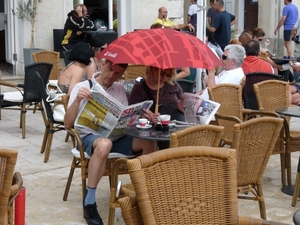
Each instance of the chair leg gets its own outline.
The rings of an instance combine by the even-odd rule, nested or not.
[[[49,132],[49,126],[47,123],[45,130],[42,144],[41,148],[40,153],[44,153],[46,148],[47,140]]]
[[[262,186],[263,185],[259,184],[257,186],[257,192],[258,196],[259,200],[258,198],[259,203],[260,213],[262,219],[266,220],[266,211],[264,199],[263,193]]]
[[[295,207],[297,202],[299,190],[300,184],[300,155],[299,158],[297,172],[295,183],[293,196],[292,201],[292,206]]]
[[[45,163],[49,160],[51,147],[52,143],[54,130],[53,128],[53,124],[51,123],[49,130],[49,132],[47,140],[46,148],[45,152],[44,161]]]
[[[109,211],[108,224],[109,225],[114,225],[115,213],[115,207],[110,207]]]
[[[287,181],[288,185],[291,185],[291,153],[289,152],[290,153],[285,153],[285,160],[287,171]]]
[[[67,182],[65,189],[64,196],[63,195],[63,200],[66,201],[68,197],[68,195],[70,188],[72,180],[76,166],[77,160],[74,156],[73,159],[73,161],[72,162],[70,171]]]
[[[69,138],[70,134],[69,136],[69,133],[67,133],[65,138],[65,142],[68,142]]]
[[[24,103],[22,106],[21,112],[20,123],[20,128],[22,128],[22,138],[25,139],[26,124],[25,120],[26,116],[25,118],[26,111],[26,107]]]
[[[285,186],[286,186],[286,175],[285,171],[286,167],[285,164],[286,166],[285,161],[285,154],[283,153],[280,154],[281,171],[281,175],[282,185]]]

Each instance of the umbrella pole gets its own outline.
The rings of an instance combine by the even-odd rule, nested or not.
[[[158,108],[159,96],[160,82],[160,77],[161,69],[159,69],[158,80],[158,86],[157,91],[156,102],[155,109],[155,113],[158,113]]]

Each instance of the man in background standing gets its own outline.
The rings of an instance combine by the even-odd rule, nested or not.
[[[291,42],[291,33],[294,26],[298,19],[298,8],[293,3],[292,5],[292,0],[284,0],[284,4],[285,6],[283,9],[282,16],[274,32],[275,35],[277,35],[277,33],[281,26],[283,25],[284,29],[284,45],[287,51],[288,56],[293,56],[293,54]]]
[[[215,0],[213,4],[213,6],[218,13],[214,19],[209,30],[214,33],[214,38],[215,40],[222,49],[224,51],[225,46],[228,44],[231,39],[231,26],[237,22],[237,17],[227,12],[224,7],[224,1],[222,0]]]
[[[197,28],[197,11],[198,9],[197,4],[197,0],[191,0],[191,4],[192,3],[189,7],[188,14],[188,19],[187,21],[193,25],[196,30]]]
[[[217,12],[213,6],[214,2],[214,0],[210,0],[210,6],[212,6],[208,9],[207,14],[207,21],[208,27],[211,26],[211,25],[213,21],[213,20],[217,14]]]

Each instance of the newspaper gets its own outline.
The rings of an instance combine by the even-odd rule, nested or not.
[[[212,119],[213,119],[215,114],[219,108],[220,104],[216,102],[210,100],[206,100],[201,98],[201,95],[194,94],[185,92],[184,94],[183,107],[185,113],[186,121],[187,122],[201,124],[209,124]]]
[[[95,131],[104,137],[108,137],[112,139],[116,139],[125,135],[124,130],[127,126],[136,124],[138,119],[143,112],[143,109],[149,109],[154,101],[150,100],[127,106],[125,106],[117,100],[108,94],[102,87],[99,86],[91,90],[92,98],[86,101],[83,105],[79,112],[75,121],[77,126],[82,126],[87,127]]]

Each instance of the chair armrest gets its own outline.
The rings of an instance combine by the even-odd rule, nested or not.
[[[238,117],[226,115],[222,115],[218,113],[216,113],[215,116],[216,119],[221,119],[233,121],[237,123],[243,122],[238,118]]]
[[[23,183],[23,180],[21,174],[19,172],[15,172],[14,177],[13,175],[13,180],[12,185],[10,189],[10,194],[9,201],[8,205],[11,205],[22,187]]]
[[[20,91],[21,94],[23,94],[23,93],[19,86],[18,85],[20,84],[17,84],[1,80],[0,81],[0,85],[13,88],[18,89],[16,90]]]
[[[120,205],[122,212],[122,216],[124,221],[126,225],[136,225],[143,224],[143,223],[141,215],[140,210],[137,203],[136,196],[134,195],[130,195],[132,196],[127,196],[119,199],[118,202],[119,206]]]

